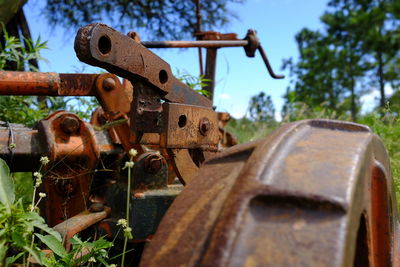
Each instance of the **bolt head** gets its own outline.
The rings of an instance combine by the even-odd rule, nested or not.
[[[63,132],[64,132],[67,134],[73,134],[77,133],[80,127],[80,121],[76,118],[72,116],[65,116],[62,120],[60,124],[60,126]]]
[[[104,79],[103,83],[103,87],[106,91],[110,91],[114,89],[116,84],[116,83],[114,79],[110,77],[107,77],[109,78]]]
[[[162,156],[158,154],[152,154],[145,159],[145,167],[146,171],[152,173],[156,173],[160,170],[162,166],[163,160]]]
[[[205,117],[200,120],[199,129],[201,134],[203,135],[207,135],[208,132],[211,128],[211,124],[208,118]]]

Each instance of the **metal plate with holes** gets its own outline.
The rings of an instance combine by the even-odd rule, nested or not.
[[[209,150],[216,151],[218,148],[219,135],[217,114],[211,109],[202,107],[165,102],[163,105],[164,120],[168,122],[165,131],[161,135],[161,146],[168,148],[201,148],[205,150]]]

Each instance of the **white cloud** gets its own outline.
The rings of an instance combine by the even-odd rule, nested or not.
[[[361,99],[360,99],[363,105],[362,106],[362,111],[367,112],[371,111],[379,104],[380,94],[379,90],[377,88],[373,88],[375,89],[370,93],[362,96]],[[390,97],[394,92],[393,88],[390,85],[386,85],[385,88],[385,92],[386,98]]]
[[[232,97],[230,95],[226,93],[223,93],[219,95],[219,99],[220,98],[224,100],[230,99]]]

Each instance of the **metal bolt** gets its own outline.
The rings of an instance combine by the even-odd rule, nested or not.
[[[129,31],[127,35],[134,40],[134,41],[139,42],[141,41],[140,37],[138,33],[134,31]]]
[[[99,212],[104,211],[104,204],[100,202],[96,202],[94,203],[89,207],[89,211],[92,212]]]
[[[75,117],[67,115],[66,117],[65,115],[60,124],[61,129],[66,133],[68,134],[72,134],[77,133],[80,127],[80,121]]]
[[[157,153],[153,153],[155,154],[150,155],[147,157],[146,157],[144,165],[145,165],[145,170],[150,173],[156,173],[161,169],[163,161],[163,157]]]
[[[200,120],[199,129],[201,134],[205,136],[206,134],[207,136],[207,132],[211,129],[211,124],[209,120],[207,120],[209,119],[205,117]]]
[[[104,90],[109,91],[113,90],[115,87],[116,83],[114,79],[110,77],[109,77],[105,79],[104,78],[103,85]]]

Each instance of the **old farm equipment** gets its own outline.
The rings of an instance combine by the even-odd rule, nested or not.
[[[0,93],[12,95],[96,96],[103,108],[94,113],[90,124],[69,112],[59,111],[38,122],[37,127],[31,128],[5,123],[0,128],[0,153],[14,171],[35,171],[41,155],[47,155],[52,163],[47,168],[43,185],[48,197],[42,210],[49,224],[66,237],[65,247],[69,247],[68,238],[78,233],[85,235],[105,235],[109,238],[119,240],[117,220],[125,217],[125,194],[130,190],[132,239],[130,243],[135,248],[131,264],[151,266],[387,266],[399,264],[398,223],[396,202],[387,153],[379,138],[364,126],[347,122],[324,120],[307,120],[284,125],[263,140],[229,147],[232,143],[223,141],[224,133],[220,126],[225,115],[216,113],[212,107],[212,101],[189,88],[173,76],[169,65],[138,42],[133,34],[126,36],[103,24],[91,24],[80,29],[75,39],[75,50],[80,60],[91,65],[101,67],[110,72],[106,74],[72,74],[0,72]],[[133,169],[133,181],[131,187],[127,188],[126,175],[120,168],[126,154],[132,147],[139,151]],[[255,37],[231,42],[255,51],[259,49],[267,63],[266,58]],[[204,40],[189,44],[215,49],[227,45],[230,41]],[[169,46],[179,43],[167,42],[158,45]],[[116,75],[126,79],[122,84]]]

